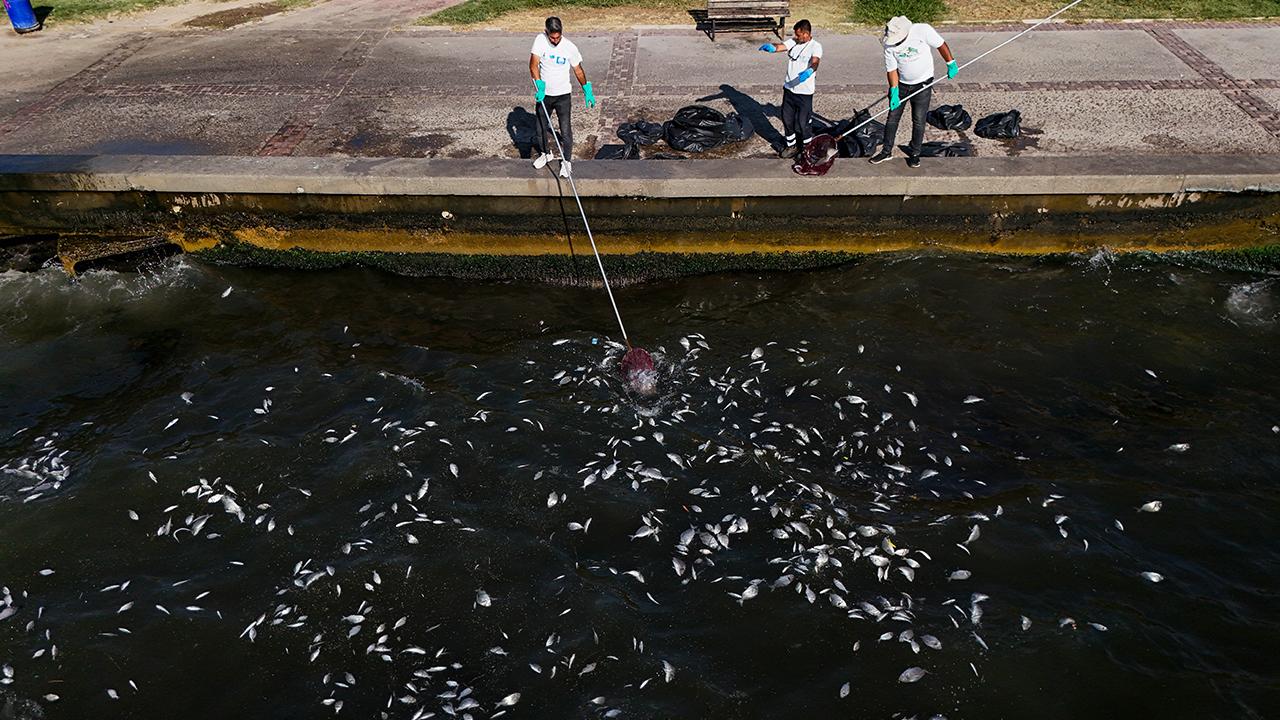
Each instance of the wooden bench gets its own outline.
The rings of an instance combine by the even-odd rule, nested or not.
[[[717,32],[770,30],[781,39],[781,31],[789,14],[789,0],[707,0],[706,15],[707,26],[705,29],[713,42]]]

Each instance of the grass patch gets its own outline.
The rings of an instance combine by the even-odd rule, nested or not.
[[[61,22],[90,20],[116,13],[123,13],[150,9],[161,6],[174,4],[176,0],[53,0],[47,3],[37,1],[33,3],[39,13],[43,7],[50,10],[46,22],[52,24]]]
[[[46,23],[51,25],[66,22],[82,22],[101,18],[110,15],[148,10],[163,6],[183,4],[183,0],[33,0],[37,13],[48,12]],[[312,0],[275,0],[274,4],[284,9],[290,9],[311,4]]]
[[[1087,0],[1061,16],[1065,20],[1094,19],[1180,18],[1214,20],[1280,16],[1280,0]],[[1049,0],[949,0],[946,19],[962,21],[1005,20],[1043,17],[1062,7],[1067,1]]]
[[[891,16],[904,15],[918,22],[1017,20],[1043,17],[1060,8],[1068,0],[851,0],[805,0],[792,0],[793,17],[819,18],[828,30],[833,23],[848,22],[880,27]],[[530,22],[533,15],[546,14],[578,15],[574,29],[590,28],[592,24],[591,10],[624,9],[600,15],[599,20],[606,25],[659,22],[691,22],[684,11],[706,6],[704,0],[565,0],[558,2],[543,0],[468,0],[420,19],[418,25],[474,26],[509,17],[518,19],[521,27]],[[1261,17],[1280,17],[1280,0],[1086,0],[1062,16],[1063,20],[1146,18],[1226,19]],[[627,7],[638,12],[636,19],[626,15]]]
[[[948,8],[944,0],[854,0],[850,16],[851,21],[871,25],[882,25],[890,18],[903,14],[915,22],[935,22],[946,17]]]
[[[1178,18],[1201,19],[1226,19],[1271,16],[1280,16],[1280,0],[1087,0],[1071,12],[1078,17],[1105,18],[1121,19],[1126,18]]]
[[[555,14],[557,10],[567,7],[602,9],[629,6],[641,6],[647,8],[661,8],[682,9],[700,6],[696,0],[564,0],[554,3],[543,0],[467,0],[467,1],[419,19],[417,25],[470,25],[484,22],[510,13],[541,8],[545,8],[548,15]]]

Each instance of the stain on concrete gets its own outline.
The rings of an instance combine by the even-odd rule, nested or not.
[[[1040,137],[1043,133],[1042,129],[1022,126],[1019,135],[1014,138],[1003,139],[1000,141],[1006,151],[1007,156],[1018,156],[1026,149],[1039,147]]]
[[[108,155],[195,155],[216,154],[214,149],[207,145],[186,139],[165,139],[126,137],[99,142],[86,148],[85,153]]]
[[[1146,135],[1141,138],[1143,142],[1160,149],[1167,150],[1187,150],[1191,148],[1186,142],[1170,135],[1165,133],[1155,133]]]
[[[333,141],[330,148],[335,152],[366,157],[419,157],[430,158],[439,156],[444,148],[453,144],[458,140],[455,136],[443,133],[433,133],[398,135],[385,129],[362,128],[347,136]],[[473,155],[479,154],[479,150],[472,150]]]

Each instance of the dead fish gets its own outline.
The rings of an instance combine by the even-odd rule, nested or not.
[[[511,707],[518,703],[521,697],[521,693],[517,692],[506,696],[497,703],[498,707]]]
[[[897,680],[901,683],[913,683],[918,681],[928,673],[923,668],[917,667],[910,667],[902,672]]]
[[[1153,583],[1158,583],[1164,581],[1164,576],[1159,573],[1151,571],[1144,571],[1140,573],[1143,578]]]
[[[1153,513],[1158,512],[1162,509],[1163,505],[1162,501],[1158,500],[1153,500],[1142,505],[1139,509],[1139,511]]]
[[[492,603],[491,598],[488,593],[483,590],[478,590],[475,595],[475,604],[482,607],[490,607]]]
[[[1167,451],[1179,453],[1183,453],[1189,450],[1191,446],[1189,443],[1177,443],[1170,445],[1167,449]]]
[[[971,575],[970,571],[961,569],[952,572],[948,577],[948,581],[961,581],[970,579]]]
[[[662,660],[663,673],[664,681],[668,683],[673,681],[676,673],[676,669],[671,663],[666,660]]]

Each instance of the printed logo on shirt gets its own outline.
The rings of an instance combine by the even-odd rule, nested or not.
[[[564,65],[568,63],[568,58],[561,56],[550,54],[549,53],[545,55],[548,59],[553,60],[555,65]]]
[[[909,60],[918,56],[919,54],[919,49],[914,46],[909,46],[903,50],[895,51],[896,57],[900,60]]]

